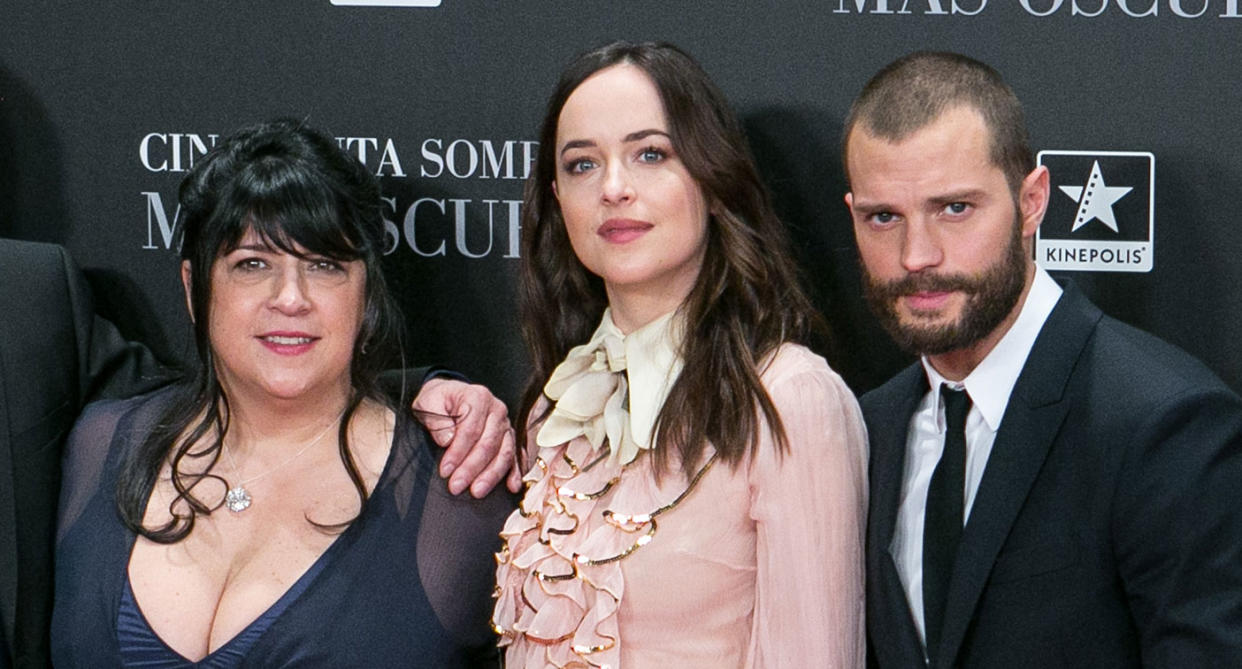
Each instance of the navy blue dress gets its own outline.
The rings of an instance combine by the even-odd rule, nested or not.
[[[298,582],[249,628],[197,664],[179,657],[152,633],[130,595],[126,565],[136,537],[121,522],[114,502],[118,465],[125,452],[136,447],[173,394],[168,389],[139,399],[93,403],[81,416],[67,447],[55,565],[56,585],[52,632],[52,658],[57,667],[167,666],[172,667],[497,667],[498,655],[489,623],[494,577],[493,553],[500,547],[498,532],[513,504],[503,489],[482,500],[451,496],[436,472],[439,451],[417,424],[400,411],[389,460],[359,519],[342,532]]]

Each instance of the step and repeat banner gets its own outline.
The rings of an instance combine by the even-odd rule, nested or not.
[[[124,331],[173,361],[193,356],[173,241],[181,217],[175,193],[187,170],[222,137],[251,121],[294,116],[329,132],[383,181],[390,245],[386,268],[406,312],[412,359],[453,366],[513,401],[528,371],[513,307],[523,181],[531,170],[542,107],[562,67],[579,52],[615,39],[672,41],[695,55],[731,99],[792,237],[808,286],[836,334],[823,351],[856,391],[871,389],[908,361],[877,327],[863,305],[839,155],[841,122],[853,97],[877,68],[913,49],[947,49],[979,58],[1000,70],[1025,104],[1034,148],[1052,173],[1053,199],[1037,245],[1038,260],[1057,276],[1070,276],[1109,313],[1175,343],[1202,358],[1236,389],[1242,389],[1242,78],[1242,0],[790,0],[786,1],[314,0],[247,2],[105,2],[0,4],[0,236],[65,243],[91,279],[101,307]]]

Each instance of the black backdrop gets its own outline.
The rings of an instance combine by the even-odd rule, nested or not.
[[[1233,0],[816,0],[724,2],[495,0],[424,0],[387,7],[338,6],[328,0],[154,3],[127,0],[102,3],[3,3],[0,7],[0,235],[64,243],[87,270],[104,309],[130,335],[145,340],[168,360],[193,355],[168,234],[176,227],[176,187],[193,160],[217,137],[258,119],[299,116],[337,136],[382,177],[394,234],[388,269],[408,315],[412,358],[456,367],[512,401],[526,372],[513,309],[518,203],[545,99],[563,65],[578,52],[613,39],[674,41],[697,57],[734,103],[783,217],[790,226],[808,285],[839,337],[828,358],[858,392],[875,386],[907,361],[876,327],[862,305],[839,160],[840,124],[852,97],[876,69],[904,52],[925,48],[956,50],[996,65],[1025,102],[1033,143],[1053,170],[1054,214],[1043,231],[1079,248],[1070,258],[1086,257],[1089,239],[1112,259],[1106,270],[1136,268],[1099,218],[1071,231],[1077,203],[1061,186],[1084,188],[1096,159],[1107,187],[1131,187],[1113,206],[1119,239],[1137,244],[1151,271],[1067,271],[1106,311],[1190,350],[1241,390],[1242,281],[1238,183],[1242,180],[1242,2]]]

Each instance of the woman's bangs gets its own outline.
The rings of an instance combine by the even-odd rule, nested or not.
[[[330,187],[313,179],[297,178],[304,175],[288,175],[293,178],[260,180],[264,188],[240,188],[236,199],[240,215],[235,219],[238,223],[221,253],[226,253],[238,246],[248,230],[253,230],[270,248],[302,258],[311,256],[324,257],[339,261],[357,260],[363,256],[360,240],[353,226],[341,216],[337,206],[339,199]]]

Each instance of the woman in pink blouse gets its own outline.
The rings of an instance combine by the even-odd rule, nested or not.
[[[866,436],[855,398],[824,360],[799,344],[816,317],[798,285],[782,225],[773,214],[737,121],[720,92],[692,58],[671,45],[614,43],[581,56],[565,70],[547,108],[537,163],[526,192],[520,296],[524,331],[535,368],[519,413],[529,468],[525,498],[504,528],[494,619],[510,669],[556,667],[860,667],[864,657],[863,544],[866,502]]]

